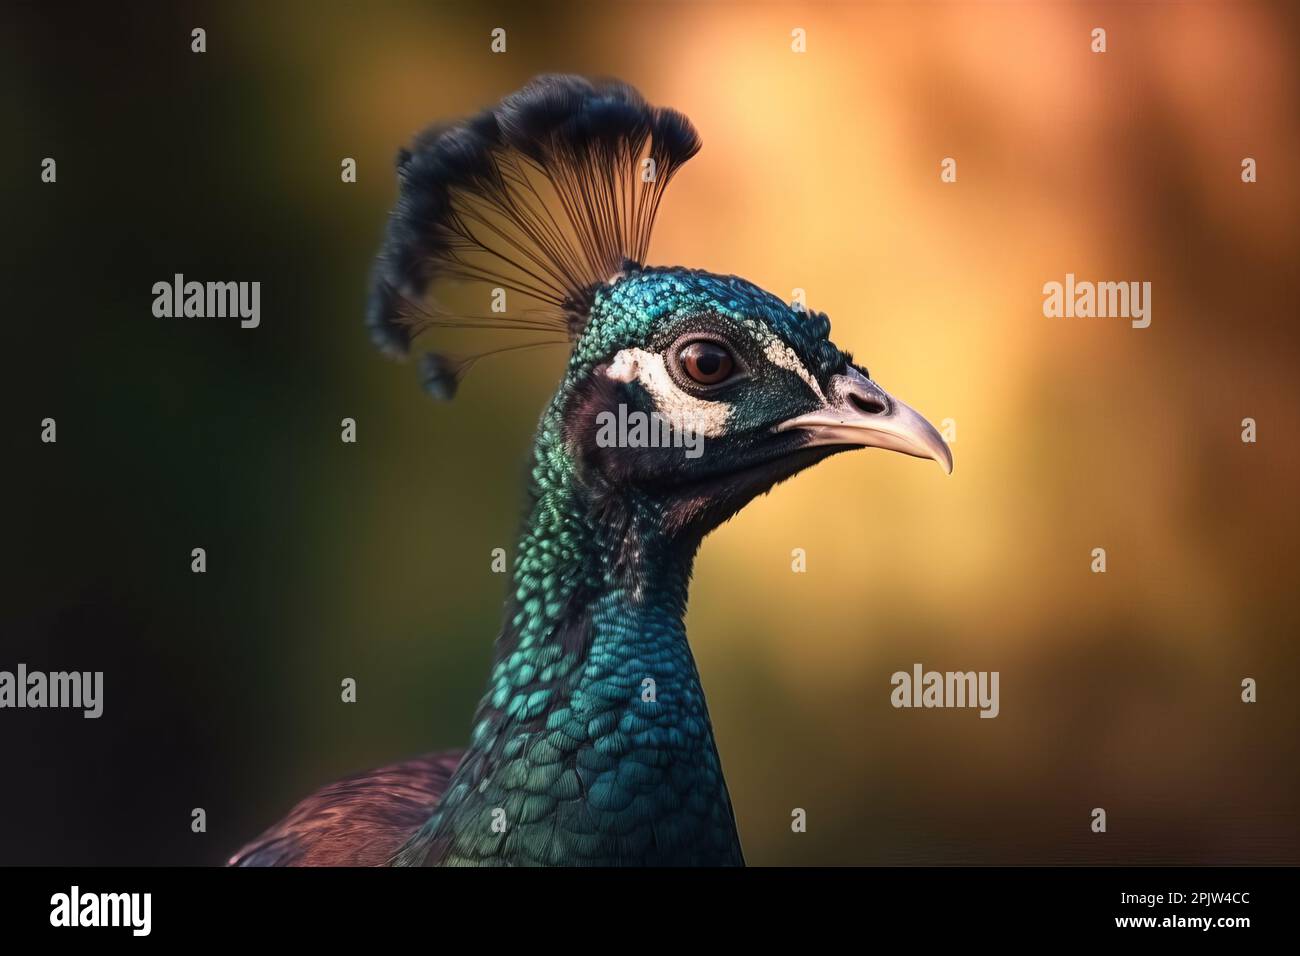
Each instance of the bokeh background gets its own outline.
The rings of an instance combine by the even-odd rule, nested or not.
[[[705,543],[687,619],[751,863],[1300,863],[1297,772],[1298,491],[1297,276],[1300,122],[1297,13],[1285,4],[526,4],[7,5],[0,37],[6,287],[4,608],[0,668],[105,670],[105,716],[95,722],[67,712],[0,711],[0,863],[217,863],[323,781],[425,750],[462,746],[485,678],[505,583],[488,569],[491,548],[512,547],[530,433],[563,365],[559,349],[484,362],[449,407],[428,402],[413,374],[371,350],[360,324],[368,270],[395,190],[391,157],[423,124],[488,106],[542,70],[619,76],[692,117],[706,144],[668,190],[650,260],[738,273],[784,296],[797,286],[886,387],[933,419],[957,421],[956,473],[881,452],[838,457],[763,497]],[[1001,715],[891,709],[889,674],[912,666],[1001,672]],[[262,282],[262,324],[153,318],[151,285],[173,275]],[[1044,319],[1041,287],[1070,271],[1082,279],[1152,281],[1153,325],[1139,332],[1120,319]],[[338,441],[342,416],[359,421],[357,445]],[[58,159],[57,185],[38,182],[42,157]],[[57,418],[58,444],[39,443],[40,419]],[[508,53],[489,53],[489,30],[508,29]],[[359,183],[339,182],[343,156],[358,159]],[[1092,548],[1107,548],[1109,573],[1089,573]],[[339,703],[344,676],[358,679],[359,703]],[[791,807],[808,810],[808,833],[790,833]],[[208,574],[189,572],[194,546],[208,549]],[[1092,27],[1108,30],[1108,53],[1089,52]],[[1242,157],[1258,160],[1259,183],[1240,182]],[[1108,810],[1109,833],[1091,834],[1089,812]],[[208,53],[189,52],[192,27],[207,29]],[[944,156],[958,159],[958,183],[939,182]],[[1238,700],[1246,676],[1259,680],[1258,704]],[[1239,441],[1245,416],[1259,421],[1258,444]],[[191,808],[206,808],[208,833],[190,832]],[[794,547],[807,550],[807,574],[790,573]],[[790,52],[792,28],[807,30],[807,53]]]

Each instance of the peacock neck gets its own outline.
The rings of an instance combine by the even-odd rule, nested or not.
[[[536,445],[529,509],[517,547],[511,589],[487,689],[476,713],[471,743],[436,814],[422,833],[424,862],[615,865],[741,864],[741,851],[702,688],[682,623],[696,543],[672,540],[662,531],[662,506],[645,494],[608,495],[591,477],[581,478],[563,443],[562,417],[557,404],[543,420]]]

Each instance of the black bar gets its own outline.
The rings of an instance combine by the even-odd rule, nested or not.
[[[861,937],[964,938],[981,941],[1107,938],[1174,944],[1205,938],[1229,943],[1261,931],[1269,936],[1289,930],[1296,874],[1294,868],[1102,868],[915,868],[692,870],[564,870],[541,873],[525,870],[231,870],[211,868],[48,868],[4,870],[0,914],[7,933],[92,942],[135,935],[133,927],[52,927],[53,898],[77,885],[83,907],[88,894],[149,893],[149,939],[202,943],[288,936],[299,942],[373,939],[398,930],[433,934],[432,939],[468,926],[473,934],[553,933],[556,942],[606,925],[635,933],[669,933],[674,921],[725,918],[739,934],[815,925],[818,932],[838,930]]]

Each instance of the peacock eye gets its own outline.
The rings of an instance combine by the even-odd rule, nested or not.
[[[724,346],[712,341],[695,341],[686,345],[679,351],[678,356],[682,368],[690,379],[700,385],[711,386],[721,384],[730,378],[735,368],[735,362],[730,352]]]

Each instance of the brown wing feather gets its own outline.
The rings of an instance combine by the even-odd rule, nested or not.
[[[384,864],[433,813],[463,753],[459,751],[423,755],[414,759],[350,776],[325,787],[298,803],[284,819],[233,855],[227,863],[232,866],[375,866]]]

